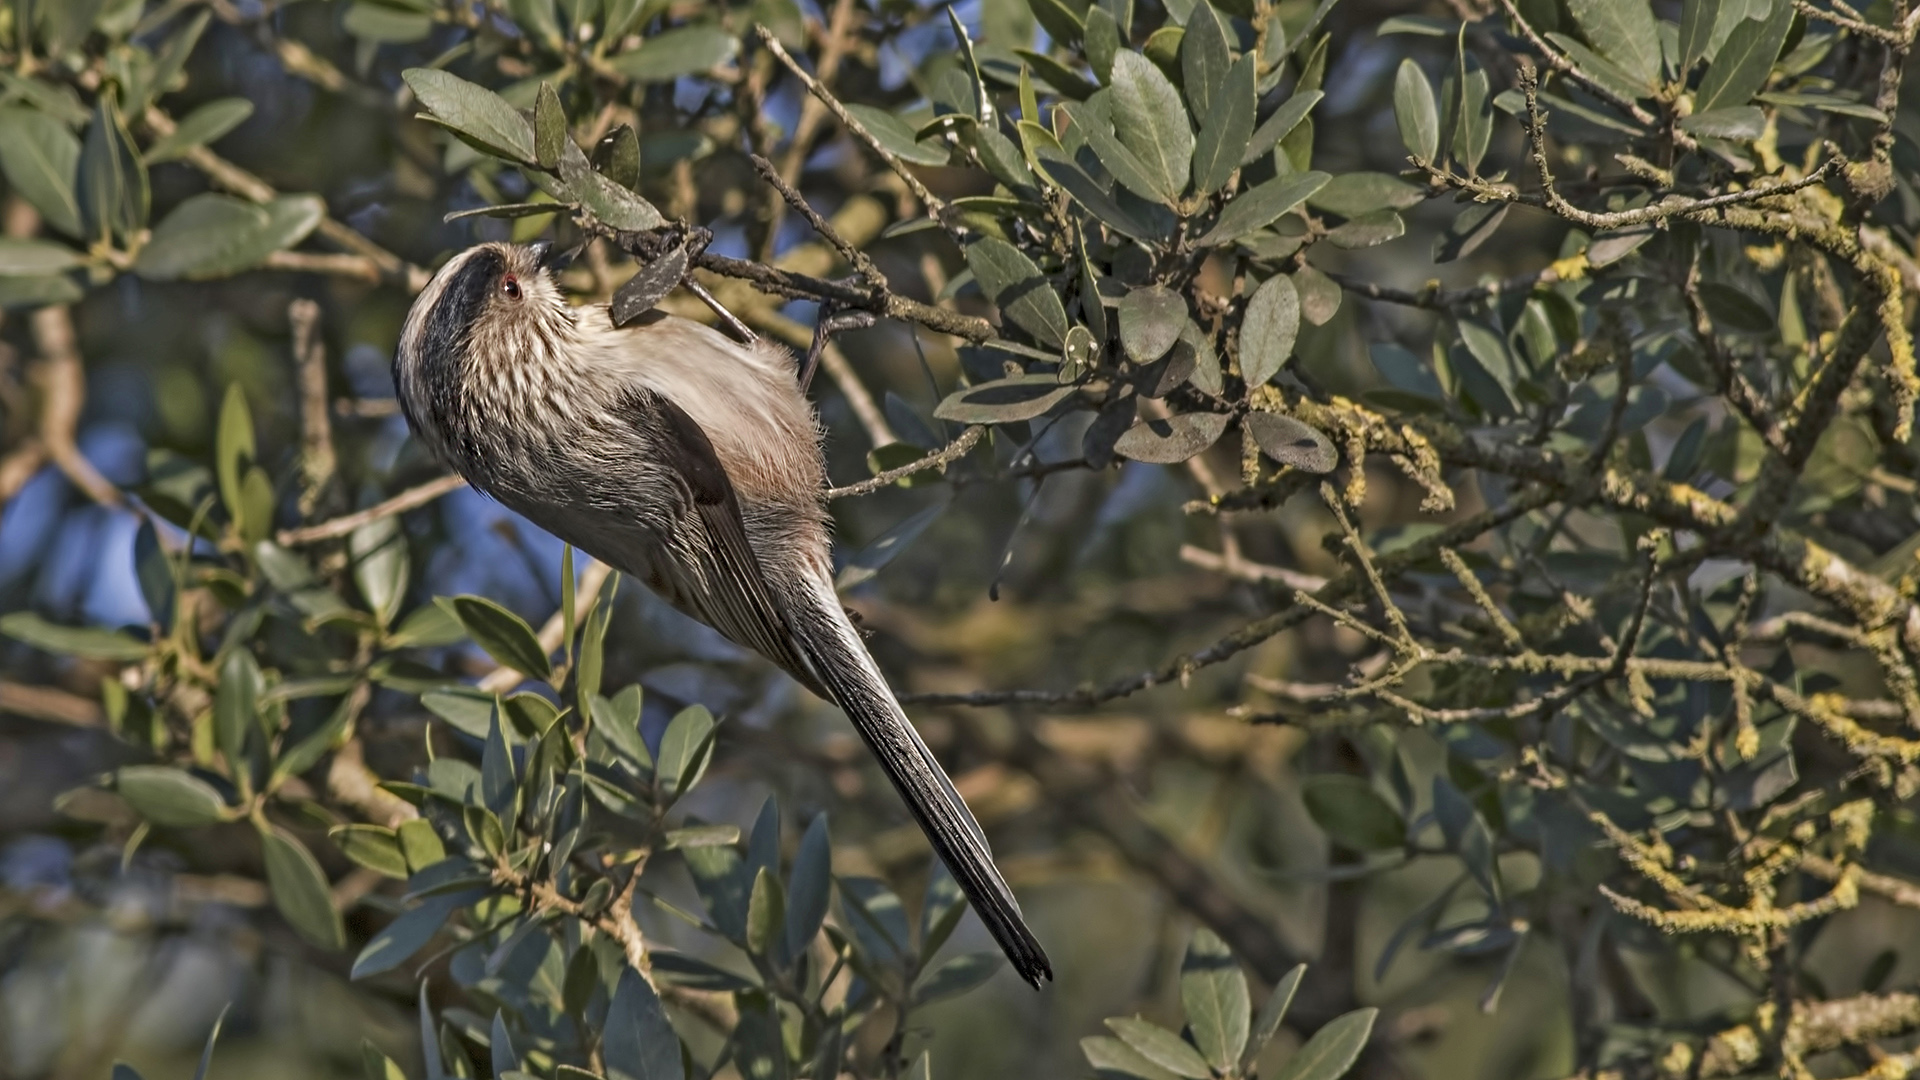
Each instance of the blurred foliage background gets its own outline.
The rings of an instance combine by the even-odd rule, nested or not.
[[[225,1007],[212,1074],[335,1075],[1145,1076],[1907,1076],[1919,1027],[1920,556],[1912,336],[1920,165],[1906,69],[1920,21],[1910,0],[1323,0],[699,0],[14,0],[0,9],[0,611],[0,1076],[187,1076]],[[710,321],[705,305],[635,266],[678,264],[757,332],[803,349],[823,311],[879,317],[831,340],[815,385],[830,466],[843,595],[923,731],[981,817],[1058,974],[1037,996],[1004,970],[843,719],[767,666],[441,474],[397,416],[387,364],[410,298],[443,257],[483,238],[586,243],[565,283],[585,301],[625,295]]]

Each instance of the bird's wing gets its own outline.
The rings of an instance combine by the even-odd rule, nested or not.
[[[649,389],[635,389],[629,400],[629,412],[637,428],[654,443],[655,460],[664,467],[680,489],[683,502],[663,542],[647,551],[650,582],[668,601],[716,629],[736,643],[759,652],[815,690],[819,684],[794,644],[789,622],[774,598],[747,536],[736,492],[707,435],[686,412],[667,398]]]

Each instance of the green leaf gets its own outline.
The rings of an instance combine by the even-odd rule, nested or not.
[[[181,828],[203,827],[229,820],[229,811],[222,797],[211,785],[180,769],[155,765],[122,766],[115,774],[115,788],[124,800],[143,818],[157,825]]]
[[[520,163],[535,163],[534,133],[532,126],[520,112],[495,93],[450,73],[430,68],[410,68],[403,72],[403,79],[431,115],[481,152]]]
[[[398,516],[389,515],[375,519],[355,530],[348,538],[348,550],[352,563],[354,581],[363,599],[383,627],[390,624],[404,598],[409,569],[409,555],[404,532],[400,529]]]
[[[784,890],[776,876],[764,865],[757,870],[749,897],[746,942],[749,953],[756,956],[768,956],[770,946],[778,945],[784,940],[785,906]]]
[[[1299,325],[1299,297],[1292,281],[1283,275],[1275,275],[1262,284],[1247,301],[1240,331],[1238,357],[1242,376],[1249,388],[1265,385],[1280,369],[1292,354]]]
[[[408,863],[394,829],[372,824],[351,824],[335,827],[329,831],[329,836],[347,857],[360,865],[392,878],[404,880],[409,876]]]
[[[178,159],[194,148],[211,143],[233,130],[250,117],[254,110],[253,102],[244,98],[222,98],[200,106],[179,121],[174,131],[150,145],[143,158],[150,165]]]
[[[110,93],[100,94],[83,143],[77,171],[77,193],[84,233],[89,238],[111,236],[124,244],[145,227],[151,205],[147,173]]]
[[[1036,20],[1054,41],[1065,46],[1071,47],[1081,42],[1084,32],[1084,18],[1078,5],[1064,0],[1027,0]]]
[[[244,645],[231,649],[222,665],[214,701],[214,722],[216,743],[226,758],[234,776],[238,776],[246,769],[246,744],[256,725],[258,695],[263,683],[262,673],[253,655]]]
[[[921,976],[914,986],[911,997],[912,1004],[918,1007],[963,994],[985,983],[1001,968],[1004,958],[998,952],[974,952],[953,957]]]
[[[211,1059],[225,1020],[231,1007],[230,1003],[223,1007],[216,1019],[204,1043],[193,1080],[205,1080],[210,1067]]]
[[[518,794],[516,773],[512,751],[506,741],[500,709],[495,709],[490,719],[488,734],[484,744],[481,771],[481,798],[485,805],[502,819],[510,821],[515,818],[514,805]]]
[[[1046,276],[1036,264],[1012,244],[993,236],[974,242],[966,250],[967,262],[983,292],[1000,310],[1004,318],[1033,336],[1036,340],[1057,349],[1063,346],[1069,323],[1059,296]]]
[[[396,829],[396,837],[410,871],[416,873],[445,859],[446,855],[443,843],[430,822],[420,817],[402,822]]]
[[[638,972],[629,967],[623,970],[608,1010],[604,1028],[602,1054],[610,1080],[684,1080],[681,1045],[655,992]]]
[[[1361,214],[1332,229],[1326,236],[1327,241],[1343,249],[1354,250],[1377,246],[1405,235],[1405,221],[1395,210],[1383,209]]]
[[[1084,51],[1093,74],[1104,84],[1111,85],[1114,61],[1123,49],[1123,44],[1117,24],[1109,12],[1097,7],[1087,10],[1084,38]]]
[[[1393,100],[1395,115],[1403,145],[1417,161],[1434,162],[1438,153],[1439,124],[1436,102],[1428,78],[1415,61],[1410,58],[1402,60],[1396,74]]]
[[[440,601],[450,604],[453,613],[474,640],[496,661],[532,678],[550,679],[552,671],[548,655],[530,626],[521,618],[494,601],[470,594]]]
[[[969,424],[1009,423],[1032,419],[1045,413],[1074,392],[1075,387],[1059,385],[1056,376],[1048,374],[1014,376],[961,389],[944,399],[934,411],[935,418]]]
[[[562,141],[560,164],[561,178],[568,195],[603,224],[614,229],[633,231],[655,228],[665,221],[653,205],[616,181],[593,169],[589,160],[570,137]]]
[[[1444,233],[1435,238],[1431,255],[1435,262],[1450,262],[1471,254],[1489,240],[1500,227],[1512,205],[1508,203],[1475,203],[1463,209]]]
[[[1138,1017],[1126,1018],[1108,1018],[1104,1023],[1131,1048],[1159,1067],[1190,1080],[1205,1080],[1211,1075],[1207,1062],[1196,1049],[1173,1032]]]
[[[1406,841],[1406,827],[1399,814],[1363,778],[1344,774],[1320,774],[1308,778],[1301,792],[1310,816],[1331,839],[1349,850],[1361,852],[1402,849]]]
[[[81,254],[62,244],[30,239],[0,238],[0,277],[17,277],[55,274],[76,268],[83,263]]]
[[[1722,6],[1722,0],[1683,0],[1678,34],[1679,60],[1677,67],[1682,81],[1698,61],[1705,56]],[[1733,1],[1744,8],[1744,0]]]
[[[1243,423],[1261,450],[1276,461],[1310,473],[1325,474],[1338,465],[1339,455],[1331,440],[1317,428],[1289,416],[1261,411],[1247,413]]]
[[[351,35],[370,43],[387,44],[409,44],[423,40],[430,35],[434,22],[429,14],[401,9],[373,0],[356,0],[348,8],[342,20],[342,27]]]
[[[16,612],[0,617],[0,633],[51,653],[95,660],[129,662],[143,659],[152,647],[148,644],[129,635],[101,628],[64,626],[52,623],[32,612]]]
[[[489,1033],[488,1046],[491,1067],[496,1080],[508,1080],[508,1074],[518,1071],[519,1060],[515,1052],[501,1011],[496,1009]]]
[[[1237,60],[1227,72],[1213,97],[1213,109],[1202,115],[1199,136],[1195,146],[1193,166],[1194,187],[1197,194],[1210,195],[1225,186],[1235,170],[1253,131],[1255,101],[1254,57],[1250,53]],[[1199,19],[1202,25],[1212,20],[1210,16]]]
[[[276,251],[284,250],[302,241],[325,218],[325,202],[312,195],[283,196],[264,206],[219,193],[202,193],[182,202],[159,224],[133,264],[135,272],[151,280],[205,279],[229,276],[257,267]]]
[[[1157,196],[1169,206],[1178,200],[1188,182],[1195,140],[1177,90],[1155,64],[1138,53],[1123,50],[1115,59],[1110,94],[1115,136],[1144,166]]]
[[[1625,71],[1644,87],[1651,88],[1658,82],[1661,72],[1661,51],[1659,29],[1648,0],[1567,0],[1567,7],[1588,42],[1601,54]]]
[[[1461,791],[1444,776],[1435,776],[1433,784],[1433,811],[1445,837],[1449,848],[1459,855],[1466,868],[1489,898],[1498,903],[1502,894],[1500,877],[1494,855],[1492,834],[1479,812]]]
[[[417,906],[405,912],[374,934],[356,957],[350,972],[350,978],[357,980],[380,974],[398,967],[430,942],[456,910],[471,900],[471,893],[458,892],[427,897]]]
[[[656,774],[664,797],[671,799],[688,792],[696,784],[711,759],[717,723],[705,706],[695,705],[684,709],[671,720],[661,738]]]
[[[562,141],[568,138],[567,122],[556,92],[550,83],[542,81],[539,86],[534,112],[534,161],[544,169],[557,169],[562,149]]]
[[[739,39],[717,25],[709,24],[676,28],[648,38],[638,49],[612,58],[608,63],[613,69],[641,83],[668,82],[680,77],[701,74],[728,62],[737,54]]]
[[[1240,1059],[1240,1072],[1250,1074],[1257,1058],[1278,1031],[1306,969],[1306,963],[1297,965],[1281,978],[1267,998],[1253,1024],[1249,1039]]]
[[[786,899],[784,933],[785,939],[784,956],[797,957],[804,953],[819,932],[830,906],[832,873],[830,840],[827,815],[821,812],[809,825],[796,852]]]
[[[1062,153],[1048,148],[1042,148],[1036,155],[1041,170],[1055,184],[1064,190],[1084,209],[1100,222],[1127,236],[1146,242],[1157,242],[1165,239],[1165,231],[1120,205],[1113,195]],[[1103,137],[1121,154],[1127,153],[1112,137],[1110,132]]]
[[[1696,113],[1680,120],[1678,126],[1690,134],[1697,136],[1740,141],[1756,140],[1763,135],[1766,125],[1767,113],[1755,106],[1746,105],[1720,108],[1705,112]]]
[[[1308,263],[1302,263],[1299,269],[1291,275],[1300,297],[1302,317],[1309,323],[1316,326],[1325,325],[1339,310],[1343,294],[1340,285]]]
[[[85,297],[85,290],[69,275],[45,275],[29,277],[0,278],[0,307],[8,310],[29,309],[52,304],[71,304]]]
[[[1795,9],[1789,0],[1773,0],[1770,13],[1766,19],[1743,19],[1735,26],[1713,58],[1694,94],[1694,113],[1706,113],[1722,108],[1747,104],[1765,85],[1794,20]]]
[[[1406,209],[1426,199],[1426,190],[1389,174],[1374,172],[1355,172],[1332,177],[1306,200],[1317,209],[1351,219],[1380,209]]]
[[[847,109],[888,153],[907,163],[934,166],[945,166],[952,156],[946,147],[932,143],[923,143],[916,140],[914,128],[889,111],[871,105],[848,103]]]
[[[347,731],[355,716],[350,697],[343,697],[328,720],[315,730],[282,751],[272,765],[276,777],[300,776],[317,764],[321,757],[335,748]],[[283,681],[273,689],[284,690],[291,685]],[[348,687],[339,692],[350,691],[352,680],[348,677]]]
[[[1162,286],[1152,285],[1133,290],[1122,297],[1117,307],[1121,343],[1127,354],[1137,364],[1148,364],[1164,356],[1177,340],[1187,321],[1186,303],[1180,295]]]
[[[1234,1068],[1248,1042],[1251,1006],[1247,980],[1230,949],[1214,932],[1203,927],[1196,930],[1182,964],[1179,989],[1191,1034],[1206,1060],[1223,1074]]]
[[[1378,1012],[1377,1008],[1364,1008],[1346,1014],[1326,1024],[1288,1060],[1276,1076],[1276,1080],[1336,1080],[1348,1071],[1366,1044]]]
[[[868,544],[851,555],[835,580],[835,589],[846,590],[870,579],[908,548],[924,531],[943,515],[952,502],[950,495],[929,505],[890,527]]]
[[[1490,142],[1493,122],[1488,74],[1475,57],[1467,53],[1463,38],[1459,45],[1452,96],[1454,111],[1449,128],[1449,153],[1470,174],[1475,174]]]
[[[1223,246],[1269,224],[1297,207],[1330,183],[1332,178],[1323,172],[1305,172],[1272,179],[1245,192],[1227,204],[1212,227],[1194,243],[1201,248]]]
[[[1297,128],[1311,110],[1325,95],[1318,89],[1298,91],[1270,115],[1256,130],[1242,156],[1241,165],[1246,165],[1266,156],[1273,147]]]
[[[326,877],[316,861],[296,837],[277,826],[268,826],[260,831],[269,888],[277,908],[301,936],[324,949],[339,949],[345,945],[344,928],[339,913],[333,906]]]
[[[1218,441],[1230,418],[1226,414],[1198,412],[1141,420],[1124,432],[1114,444],[1114,452],[1133,460],[1158,464],[1172,464],[1185,461],[1203,452]]]
[[[632,125],[623,123],[617,126],[596,145],[591,161],[593,168],[621,187],[637,191],[641,173],[641,154],[639,138]],[[560,129],[562,138],[566,138],[564,123]]]
[[[1119,1039],[1108,1036],[1090,1036],[1080,1039],[1082,1053],[1102,1078],[1115,1076],[1136,1077],[1142,1080],[1176,1080],[1175,1074],[1161,1067]]]
[[[1215,90],[1224,84],[1233,61],[1225,28],[1211,5],[1202,0],[1187,21],[1180,49],[1182,82],[1193,118],[1201,126],[1203,142],[1207,124],[1216,104]],[[1248,121],[1250,134],[1253,81],[1250,62],[1248,74]],[[1242,148],[1242,143],[1235,143],[1235,150]],[[1196,166],[1196,175],[1204,175]]]

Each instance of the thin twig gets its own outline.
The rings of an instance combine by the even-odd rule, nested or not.
[[[302,528],[281,531],[276,538],[283,547],[299,546],[346,536],[365,524],[419,507],[466,485],[464,478],[456,475],[448,475],[420,485],[364,510]]]
[[[985,432],[985,427],[971,426],[949,444],[911,463],[879,473],[869,479],[845,486],[830,489],[824,493],[824,498],[831,500],[859,496],[881,490],[909,476],[932,469],[941,468],[962,457],[976,445]]]
[[[305,482],[300,499],[300,510],[303,517],[310,515],[319,507],[337,468],[337,458],[333,444],[329,411],[325,345],[319,333],[320,307],[313,300],[302,298],[291,301],[288,311],[301,403],[302,449],[301,466]]]

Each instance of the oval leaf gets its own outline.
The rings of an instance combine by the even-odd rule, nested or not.
[[[986,237],[969,246],[966,252],[967,262],[982,290],[1008,320],[1045,344],[1058,348],[1064,345],[1068,324],[1064,306],[1048,278],[1034,262],[1010,243],[994,237]]]
[[[1035,418],[1045,413],[1073,392],[1074,387],[1060,385],[1056,376],[1049,374],[1015,376],[962,389],[947,397],[934,411],[935,418],[969,424],[1011,423]]]
[[[1128,356],[1137,364],[1149,364],[1165,355],[1179,337],[1187,321],[1186,303],[1179,295],[1162,286],[1154,285],[1133,290],[1121,298],[1117,307],[1121,343]]]
[[[1177,200],[1187,185],[1195,141],[1178,91],[1154,63],[1141,54],[1122,49],[1114,58],[1110,91],[1113,124],[1116,137],[1145,168],[1161,200],[1170,204]]]
[[[1263,227],[1311,198],[1332,180],[1328,173],[1305,172],[1276,178],[1245,192],[1227,204],[1213,226],[1194,243],[1199,247],[1221,246]]]
[[[518,616],[495,602],[478,596],[464,595],[451,599],[453,613],[477,644],[498,662],[533,678],[546,679],[551,676],[551,665],[546,651],[529,625]]]
[[[1396,120],[1403,145],[1417,161],[1434,162],[1438,152],[1439,124],[1437,107],[1431,85],[1426,75],[1413,59],[1403,59],[1396,74],[1393,101]]]
[[[1204,1080],[1211,1075],[1208,1064],[1196,1049],[1173,1032],[1138,1017],[1107,1018],[1105,1024],[1131,1048],[1156,1065],[1188,1080]]]
[[[1223,413],[1186,413],[1163,419],[1150,419],[1141,421],[1121,435],[1114,445],[1114,452],[1133,460],[1159,464],[1173,464],[1188,460],[1213,445],[1224,431],[1229,418]]]
[[[1262,284],[1247,302],[1239,337],[1239,361],[1243,378],[1250,388],[1266,384],[1280,369],[1292,354],[1299,325],[1300,307],[1298,293],[1291,280],[1283,275],[1276,275]]]
[[[344,928],[339,913],[333,906],[326,876],[307,849],[291,834],[276,826],[261,831],[261,838],[269,888],[277,908],[300,935],[322,948],[339,949],[345,944]]]
[[[1330,472],[1338,463],[1338,453],[1329,438],[1316,428],[1289,416],[1264,412],[1254,412],[1247,415],[1243,422],[1263,452],[1280,463],[1316,474]]]
[[[447,72],[428,68],[411,68],[403,72],[403,79],[421,103],[438,120],[476,148],[497,157],[530,164],[535,162],[534,128],[519,111],[494,92]]]
[[[1366,1044],[1378,1010],[1370,1007],[1345,1014],[1326,1024],[1286,1062],[1277,1075],[1277,1080],[1336,1080],[1348,1071]]]
[[[227,820],[227,807],[219,793],[209,784],[180,769],[154,765],[125,766],[116,772],[116,790],[143,818],[158,825],[185,828],[206,826]]]

